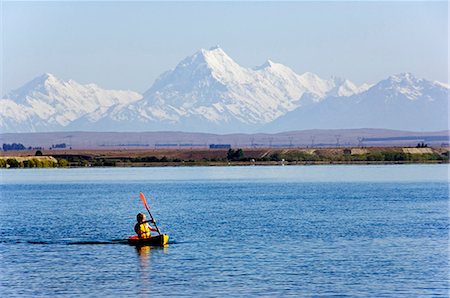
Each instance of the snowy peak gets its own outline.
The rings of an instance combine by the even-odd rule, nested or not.
[[[134,110],[140,110],[142,114],[148,115],[150,119],[157,119],[159,115],[165,119],[179,119],[183,117],[198,117],[213,121],[231,121],[235,119],[245,123],[264,123],[270,121],[284,113],[297,107],[297,102],[306,89],[299,80],[299,76],[289,68],[281,64],[268,61],[264,67],[256,70],[243,67],[238,64],[219,47],[214,47],[208,50],[202,49],[182,61],[172,70],[162,75],[148,91],[144,93],[144,101],[140,102]],[[158,115],[154,112],[158,110]]]
[[[104,90],[94,84],[82,85],[73,80],[64,81],[51,74],[47,73],[37,77],[18,89],[11,92],[1,99],[2,109],[0,109],[0,115],[3,119],[4,123],[10,121],[14,122],[17,118],[14,109],[20,109],[25,115],[18,122],[26,122],[25,127],[34,127],[34,125],[43,122],[41,127],[55,127],[66,126],[83,115],[94,112],[98,109],[112,106],[118,104],[128,104],[143,98],[140,94],[131,91],[111,90]]]
[[[275,63],[269,59],[266,62],[259,66],[254,67],[253,70],[259,71],[257,70],[263,70],[267,68],[273,67]]]
[[[201,53],[205,59],[205,61],[209,62],[211,64],[216,64],[220,62],[223,64],[230,63],[235,63],[223,50],[223,49],[218,46],[216,46],[209,49],[210,50],[202,49],[198,52]]]
[[[391,98],[395,98],[401,96],[406,98],[410,100],[417,100],[422,97],[432,100],[436,93],[448,92],[448,87],[443,84],[438,82],[434,82],[423,79],[416,78],[415,76],[410,73],[402,73],[400,74],[392,75],[386,79],[381,81],[372,88],[374,92],[381,92],[385,94],[389,93]]]
[[[210,50],[205,50],[203,49],[200,51],[207,66],[211,71],[214,78],[223,83],[231,82],[237,80],[244,79],[247,74],[246,70],[238,64],[224,52],[219,46],[211,48]]]
[[[305,107],[301,107],[280,117],[268,125],[267,129],[279,131],[302,129],[323,129],[360,128],[365,127],[386,129],[435,131],[447,129],[448,125],[449,89],[442,84],[414,77],[410,72],[391,76],[372,86],[364,85],[358,87],[359,92],[349,96],[341,93],[347,88],[354,91],[355,85],[335,77],[332,81],[336,86],[329,96],[320,101]]]
[[[17,103],[21,103],[25,101],[27,96],[28,95],[33,92],[39,91],[39,92],[48,94],[49,90],[55,85],[60,84],[60,80],[55,76],[49,73],[45,73],[30,81],[21,87],[17,89],[12,91],[3,97],[6,98],[14,99]]]
[[[45,73],[41,75],[29,82],[29,84],[40,85],[48,85],[55,84],[61,81],[54,75],[50,73]]]
[[[401,74],[392,75],[387,78],[387,79],[381,81],[376,85],[380,85],[384,88],[390,88],[394,89],[397,88],[415,86],[419,86],[424,83],[428,82],[425,80],[416,78],[413,74],[409,73],[399,73]]]
[[[192,55],[185,58],[173,69],[166,72],[157,79],[150,89],[144,93],[144,97],[152,96],[156,93],[160,93],[166,90],[180,91],[184,92],[189,89],[193,89],[204,88],[213,85],[221,85],[227,82],[232,81],[238,77],[242,76],[243,69],[227,55],[219,46],[207,50],[203,48]],[[157,96],[158,100],[162,100],[162,96]]]
[[[327,94],[328,92],[332,91],[332,90],[334,86],[334,82],[327,80],[322,79],[317,75],[313,73],[309,72],[305,72],[305,73],[299,76],[299,79],[302,84],[310,94],[313,94],[316,99],[315,101],[319,101],[324,98]]]
[[[51,74],[46,73],[37,77],[18,89],[11,92],[4,97],[13,100],[17,103],[26,103],[30,104],[38,100],[47,103],[59,103],[70,108],[70,101],[73,100],[72,104],[80,103],[91,105],[110,106],[111,104],[122,103],[129,103],[142,96],[132,91],[110,90],[103,89],[94,84],[89,84],[83,85],[73,80],[66,81],[62,80]]]
[[[338,77],[333,77],[332,76],[331,83],[333,87],[332,88],[328,94],[328,96],[342,96],[347,97],[361,92],[366,90],[364,85],[359,87],[349,80]]]
[[[217,123],[224,122],[237,121],[247,124],[256,124],[267,123],[286,113],[300,106],[305,94],[313,101],[319,101],[331,93],[348,96],[358,91],[357,87],[351,82],[344,80],[340,83],[329,80],[325,80],[312,73],[306,73],[300,76],[287,66],[268,60],[261,66],[254,68],[247,68],[240,65],[224,52],[222,48],[216,46],[208,50],[202,49],[185,58],[173,69],[160,76],[149,90],[144,93],[144,99],[126,110],[136,111],[139,117],[154,121],[180,121],[187,118],[199,118]]]
[[[60,81],[56,76],[50,73],[45,73],[35,78],[31,81],[28,83],[41,84],[50,83],[54,83]]]
[[[258,71],[262,71],[266,70],[267,71],[272,71],[274,72],[279,71],[277,72],[284,71],[292,72],[294,71],[290,68],[280,63],[277,63],[269,59],[265,62],[265,63],[261,65],[254,68],[252,69]]]
[[[398,74],[389,76],[386,80],[381,81],[379,84],[382,88],[391,89],[395,89],[399,90],[403,88],[413,88],[421,85],[424,81],[425,80],[419,79],[418,79],[413,75],[410,73],[402,73]]]
[[[326,98],[331,96],[338,97],[347,97],[366,91],[371,85],[365,84],[358,86],[349,80],[338,77],[333,77],[328,80],[322,79],[314,73],[306,72],[300,76],[303,83],[311,93],[315,94],[316,102],[320,101]]]
[[[247,132],[259,129],[270,123],[277,125],[286,124],[284,130],[316,128],[327,124],[329,129],[340,126],[400,128],[399,121],[414,129],[415,124],[435,121],[422,115],[440,115],[437,111],[445,111],[446,115],[434,117],[440,121],[431,127],[438,127],[447,120],[448,94],[449,88],[446,84],[419,79],[408,73],[393,75],[374,85],[365,84],[358,86],[347,79],[336,77],[324,79],[309,71],[300,75],[286,65],[269,60],[260,66],[253,68],[244,67],[235,62],[222,48],[216,46],[208,49],[201,49],[181,61],[172,69],[161,75],[143,96],[133,91],[105,90],[94,84],[81,84],[73,80],[64,81],[49,73],[37,77],[0,100],[0,130],[13,132],[68,130],[173,130],[221,132]],[[411,115],[415,115],[411,121],[402,121]],[[421,117],[423,122],[417,122]]]
[[[226,71],[233,68],[240,68],[240,66],[232,59],[219,47],[214,47],[208,50],[202,49],[192,55],[187,57],[183,60],[176,66],[175,71],[179,71],[185,69],[191,70],[195,70],[203,67],[208,69],[212,71],[221,72]]]
[[[401,73],[389,76],[387,80],[393,83],[394,84],[399,84],[403,85],[408,84],[412,85],[417,84],[421,84],[419,83],[423,81],[423,79],[419,79],[415,77],[412,73],[404,72],[406,73]]]
[[[448,84],[443,83],[438,81],[433,81],[433,84],[439,87],[446,89],[450,89],[450,85]]]
[[[294,77],[297,82],[297,83],[301,83],[301,76],[300,76],[294,72],[291,68],[283,64],[274,62],[270,60],[267,60],[261,67],[253,68],[256,70],[260,73],[269,73],[273,75],[277,76],[280,78],[289,78],[294,79]]]

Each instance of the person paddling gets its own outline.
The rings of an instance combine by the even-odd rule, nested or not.
[[[148,223],[155,223],[154,220],[150,220],[146,221],[146,217],[144,213],[141,213],[137,214],[137,222],[134,228],[135,231],[140,239],[146,238],[150,238],[151,236],[151,231],[158,232],[158,230],[150,226]]]

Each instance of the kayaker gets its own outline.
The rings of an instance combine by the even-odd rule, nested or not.
[[[151,236],[151,231],[153,231],[157,232],[157,230],[148,224],[149,222],[154,223],[154,221],[152,220],[145,221],[146,217],[145,214],[141,213],[138,214],[137,215],[137,222],[134,228],[134,229],[137,234],[139,238],[150,238]]]

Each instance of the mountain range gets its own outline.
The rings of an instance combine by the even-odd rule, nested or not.
[[[253,68],[242,67],[232,59],[219,46],[207,50],[203,49],[184,59],[173,69],[162,74],[144,94],[127,90],[105,90],[94,84],[82,85],[72,80],[64,81],[51,74],[42,75],[0,98],[0,132],[88,131],[154,131],[169,130],[222,133],[241,132],[272,132],[318,128],[325,129],[348,128],[380,128],[425,131],[448,129],[448,99],[449,86],[443,83],[416,78],[410,73],[393,75],[375,84],[364,84],[359,86],[348,80],[335,77],[324,79],[312,73],[297,74],[287,66],[269,60],[260,66]]]

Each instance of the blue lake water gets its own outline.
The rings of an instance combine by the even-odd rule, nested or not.
[[[331,296],[335,295],[369,297],[449,296],[449,194],[448,165],[384,165],[377,166],[200,167],[184,168],[111,168],[2,170],[0,189],[0,293],[1,297],[28,296],[144,296]],[[170,235],[170,244],[164,248],[135,248],[120,241],[132,235],[136,214],[145,210],[139,198],[139,191],[145,192],[160,229]]]

